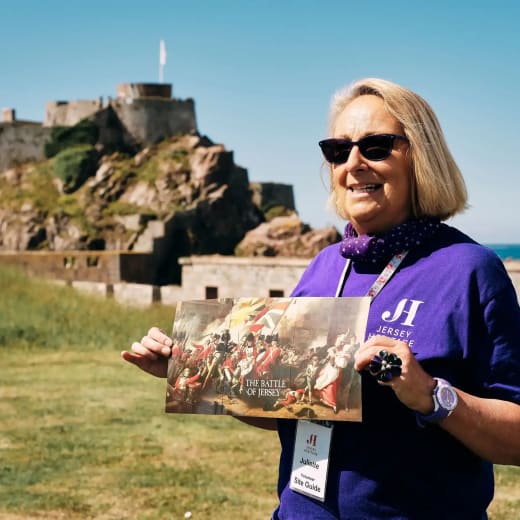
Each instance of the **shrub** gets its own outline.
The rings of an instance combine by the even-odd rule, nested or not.
[[[63,193],[70,193],[76,190],[85,182],[87,178],[95,174],[97,167],[98,153],[92,145],[79,145],[61,151],[54,159],[54,174],[63,181]]]
[[[278,205],[272,205],[265,208],[262,208],[263,210],[266,221],[270,221],[277,217],[284,216],[289,216],[294,214],[294,211],[289,209],[284,206]]]
[[[97,125],[91,121],[84,119],[77,124],[71,127],[64,127],[60,126],[52,128],[50,141],[45,144],[45,155],[49,158],[53,157],[65,149],[79,145],[94,145],[98,141],[99,135],[99,129]]]

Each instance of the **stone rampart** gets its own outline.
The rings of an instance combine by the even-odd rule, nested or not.
[[[152,283],[154,270],[152,254],[118,251],[32,251],[30,252],[0,252],[0,262],[7,264],[18,266],[31,275],[64,280],[70,283],[75,282],[87,282],[111,284],[124,282],[146,284]]]
[[[91,116],[103,108],[102,98],[95,100],[56,101],[46,102],[45,118],[43,126],[47,127],[60,126],[74,126],[82,120]]]
[[[255,205],[265,211],[274,206],[283,206],[283,207],[294,211],[296,210],[294,198],[293,186],[285,184],[265,182],[261,183],[254,182],[250,184],[253,195],[253,201]]]
[[[58,270],[52,271],[51,275],[55,283],[67,283],[76,289],[105,297],[114,297],[118,302],[138,306],[145,306],[157,302],[173,306],[180,300],[215,298],[264,296],[287,297],[294,287],[311,259],[279,257],[256,257],[244,258],[214,255],[186,257],[179,260],[182,267],[182,285],[159,286],[148,283],[133,283],[129,280],[136,278],[136,274],[121,273],[121,265],[125,265],[125,257],[127,270],[132,266],[138,272],[147,272],[146,261],[139,260],[139,256],[152,256],[127,253],[120,253],[86,251],[59,253],[63,266]],[[45,271],[47,253],[11,254],[0,254],[0,262],[12,263],[21,267],[31,274],[41,276],[50,276]],[[101,281],[91,274],[93,266],[80,268],[80,263],[96,257],[102,259],[105,264],[105,271],[111,265],[114,271],[109,280]],[[505,265],[520,300],[520,262],[506,261]],[[71,258],[75,258],[75,264],[71,267],[66,267],[67,262],[71,263]],[[89,279],[79,279],[86,273],[90,273]],[[32,256],[32,262],[27,261],[27,255]],[[33,262],[40,263],[37,269]],[[120,256],[119,264],[115,263]]]
[[[281,257],[233,257],[214,255],[194,256],[179,259],[182,269],[182,283],[185,299],[225,298],[232,297],[276,296],[281,297],[289,295],[309,263],[311,259],[305,259]]]
[[[138,144],[143,145],[156,143],[170,136],[193,133],[197,131],[194,102],[192,99],[182,100],[173,99],[145,98],[135,99],[128,98],[112,100],[110,105],[122,123],[126,130]]]
[[[130,283],[117,283],[113,285],[113,298],[120,303],[130,304],[134,306],[146,306],[152,303],[160,301],[160,292],[158,286]]]
[[[39,161],[45,159],[44,146],[50,137],[50,129],[42,127],[42,125],[38,123],[19,121],[0,123],[0,171],[4,170],[22,163]]]
[[[75,289],[82,292],[99,296],[104,297],[108,297],[112,295],[113,291],[113,285],[100,282],[83,281],[81,280],[71,281],[70,285]]]

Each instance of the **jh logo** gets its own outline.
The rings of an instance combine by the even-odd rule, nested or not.
[[[317,435],[318,434],[311,434],[309,437],[308,441],[307,439],[307,444],[311,446],[316,447]]]
[[[413,322],[419,307],[424,302],[416,300],[408,299],[402,299],[397,305],[392,316],[391,311],[385,311],[382,315],[382,319],[386,322],[392,323],[397,321],[405,314],[405,319],[400,324],[412,327],[414,326]]]

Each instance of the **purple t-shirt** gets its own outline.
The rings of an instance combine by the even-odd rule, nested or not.
[[[327,487],[326,502],[322,503],[291,491],[289,485],[296,422],[291,420],[278,420],[282,447],[279,478],[280,505],[273,517],[280,520],[329,519],[446,519],[469,520],[486,518],[486,509],[493,496],[493,466],[472,453],[453,437],[434,424],[421,429],[417,424],[414,413],[399,402],[390,388],[378,385],[370,375],[362,373],[363,423],[337,422],[334,427]],[[366,335],[380,334],[407,341],[419,362],[430,375],[446,379],[456,387],[476,396],[520,402],[520,310],[514,288],[502,262],[491,250],[479,245],[456,229],[443,224],[440,230],[426,243],[409,253],[395,274],[371,304]],[[345,262],[339,251],[339,243],[322,250],[307,268],[292,296],[334,296]],[[386,264],[371,265],[354,262],[341,296],[364,296]]]

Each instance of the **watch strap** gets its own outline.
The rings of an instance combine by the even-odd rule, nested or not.
[[[457,403],[456,393],[454,405],[450,408],[444,407],[439,400],[438,395],[442,389],[447,387],[454,392],[454,391],[450,383],[443,379],[439,378],[433,378],[436,380],[436,384],[433,390],[432,395],[434,405],[434,409],[432,413],[427,415],[416,412],[416,420],[419,426],[423,427],[429,424],[434,424],[449,416],[453,411]]]

